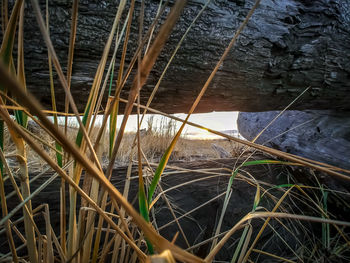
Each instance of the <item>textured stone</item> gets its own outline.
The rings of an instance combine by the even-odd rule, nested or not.
[[[257,139],[256,143],[263,144],[287,152],[344,168],[350,169],[350,117],[350,112],[311,111],[287,111],[281,116]],[[243,112],[240,113],[237,121],[240,134],[249,140],[254,139],[257,134],[263,129],[278,115],[279,111],[272,111],[268,112],[251,113]]]
[[[307,0],[263,0],[217,74],[197,109],[198,113],[216,110],[264,111],[281,109],[309,85],[313,88],[295,105],[293,109],[325,109],[350,110],[349,98],[350,84],[349,77],[350,59],[350,5],[349,1],[333,0]],[[213,0],[188,35],[167,73],[151,106],[163,111],[174,113],[187,111],[240,24],[252,6],[254,0]],[[83,110],[117,7],[117,1],[102,1],[80,0],[79,5],[79,13],[72,83],[72,92],[80,110]],[[49,77],[47,62],[47,52],[41,36],[30,4],[26,1],[25,33],[25,54],[26,74],[28,87],[46,107],[50,107]],[[206,0],[191,0],[187,5],[182,15],[141,93],[142,103],[146,101],[177,43]],[[54,0],[50,3],[50,27],[51,37],[62,66],[66,69],[70,27],[71,7],[72,1]],[[128,64],[136,48],[137,36],[137,22],[141,1],[137,1],[128,48],[127,61]],[[159,1],[147,0],[145,12],[145,31],[156,15]],[[56,80],[56,94],[59,111],[64,109],[64,92]],[[122,92],[122,97],[126,98],[130,84]],[[43,12],[45,1],[41,1]]]

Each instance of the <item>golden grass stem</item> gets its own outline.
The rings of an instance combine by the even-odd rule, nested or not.
[[[141,69],[140,78],[136,77],[133,82],[132,86],[129,93],[128,102],[126,105],[122,123],[114,145],[114,148],[111,157],[110,163],[106,170],[107,177],[110,177],[115,159],[122,139],[127,121],[130,114],[140,88],[143,86],[153,66],[169,35],[174,25],[181,13],[187,1],[177,1],[171,11],[166,21],[162,26],[148,53],[145,56],[142,61]]]
[[[120,95],[121,90],[124,86],[126,82],[129,77],[132,70],[135,64],[138,57],[138,55],[142,50],[151,33],[153,28],[155,27],[169,2],[169,0],[167,0],[159,13],[154,20],[150,26],[148,30],[143,37],[141,45],[138,46],[136,51],[135,51],[134,55],[131,60],[127,69],[120,86],[118,87],[117,88],[115,92],[115,96],[116,98],[119,93]],[[111,106],[112,108],[115,102],[116,101],[113,101]]]
[[[101,234],[102,232],[103,218],[104,217],[100,216],[98,221],[96,234],[95,237],[94,247],[92,257],[92,262],[96,262],[98,257],[98,254],[100,246]],[[104,212],[106,208],[107,197],[107,193],[104,193],[102,197],[102,200],[97,202],[98,205],[99,203],[101,207]],[[119,227],[120,227],[119,223],[118,226]]]
[[[176,258],[188,262],[202,262],[201,259],[189,253],[184,251],[157,234],[151,226],[147,224],[144,220],[135,210],[130,204],[120,193],[107,179],[104,175],[101,170],[97,169],[86,156],[82,155],[79,149],[68,140],[61,131],[57,130],[54,126],[46,117],[42,112],[40,104],[36,100],[30,93],[24,93],[18,85],[18,83],[9,76],[2,63],[0,63],[0,79],[2,84],[12,89],[17,95],[18,100],[42,121],[45,126],[52,132],[61,144],[64,149],[72,154],[76,160],[78,162],[92,175],[99,180],[101,185],[107,190],[110,196],[123,206],[127,213],[132,217],[134,222],[139,226],[152,243],[156,245],[157,249],[161,251],[165,249],[170,249]],[[84,198],[89,198],[90,203],[97,206],[65,173],[62,169],[55,164],[48,155],[44,152],[33,142],[29,136],[25,133],[4,113],[4,109],[0,108],[0,116],[2,116],[8,125],[24,138],[29,145],[53,168],[58,171],[61,176],[78,190],[79,190],[79,194],[84,196]],[[97,210],[103,214],[99,207],[95,210]],[[119,230],[119,228],[112,222],[111,223]],[[134,245],[133,249],[138,249]],[[126,235],[124,239],[126,238],[130,241]],[[107,220],[111,219],[106,216]]]
[[[147,112],[147,110],[159,88],[160,84],[166,73],[169,67],[182,44],[192,27],[196,22],[198,19],[202,14],[209,4],[211,0],[208,0],[206,3],[191,23],[190,25],[185,32],[178,43],[162,73],[155,86],[147,102],[146,107],[143,112],[141,120],[141,123],[144,117]],[[147,53],[148,47],[148,45],[145,52],[146,53]]]
[[[87,236],[83,245],[84,245],[83,250],[84,252],[82,256],[82,262],[88,262],[90,259],[91,248],[93,235],[93,231],[89,231],[93,228],[95,219],[95,213],[89,211],[87,216],[85,233],[87,233]],[[87,173],[86,173],[84,181],[84,184],[91,184],[91,187],[83,185],[83,191],[84,189],[86,193],[90,192],[90,196],[96,203],[98,199],[99,186],[100,186],[98,181]],[[99,144],[97,148],[95,146],[96,152],[100,160],[102,159],[102,148],[100,144]],[[82,205],[86,207],[86,200],[81,200]],[[81,221],[85,221],[85,217],[83,215],[85,215],[86,214],[82,214],[82,216]],[[96,230],[100,232],[100,229]]]
[[[16,145],[19,155],[25,159],[25,162],[22,161],[22,158],[18,158],[20,170],[21,190],[23,198],[27,201],[27,209],[23,208],[24,219],[25,231],[27,242],[28,253],[30,261],[34,263],[38,261],[38,256],[36,244],[35,239],[35,235],[33,226],[31,222],[32,214],[31,198],[29,180],[28,170],[26,158],[26,153],[24,139],[20,138]],[[12,210],[9,214],[11,214]]]
[[[125,180],[123,195],[127,200],[129,196],[130,183],[131,181],[132,165],[132,152],[130,152],[129,161],[129,163],[127,169],[126,182]],[[115,240],[115,242],[112,257],[112,262],[116,262],[117,259],[119,254],[119,251],[121,240],[120,236],[117,236]],[[120,214],[123,218],[125,215],[125,211],[122,207],[121,209]],[[121,225],[121,220],[118,221],[118,226]],[[138,175],[137,178],[138,180]]]
[[[66,174],[62,168],[57,165],[55,161],[51,159],[47,153],[41,150],[39,146],[25,133],[22,130],[18,125],[19,124],[14,123],[12,119],[4,113],[3,109],[0,106],[0,116],[4,119],[8,126],[15,130],[15,131],[21,135],[32,148],[35,151],[62,177],[84,198],[88,201],[91,206],[101,215],[102,215],[105,220],[125,239],[134,250],[138,251],[138,253],[141,258],[145,257],[143,253],[135,245],[120,229],[104,212],[76,183]],[[91,170],[96,178],[96,173],[101,175],[96,168],[87,162],[88,169]],[[139,217],[141,219],[138,221],[142,222],[142,218],[137,214],[135,210],[130,210],[135,216],[135,218]],[[108,181],[103,180],[103,176],[102,178],[98,174],[97,177],[108,185],[109,185]],[[129,209],[132,207],[128,205],[124,205]],[[81,159],[87,158],[83,156],[79,156],[81,157],[77,159],[83,158]],[[121,202],[124,204],[126,202]],[[1,65],[0,70],[1,72]],[[73,153],[76,154],[76,152]]]
[[[31,0],[32,6],[34,10],[39,26],[41,32],[44,38],[44,40],[51,55],[53,64],[54,64],[57,73],[60,81],[65,91],[68,96],[71,107],[74,113],[82,131],[85,139],[90,150],[94,157],[94,161],[100,170],[102,169],[99,163],[90,139],[86,130],[79,116],[79,113],[73,98],[71,94],[70,90],[68,90],[68,86],[67,81],[64,75],[57,56],[49,36],[48,36],[45,24],[37,0]]]
[[[108,55],[112,42],[115,32],[126,3],[127,1],[123,0],[119,3],[119,7],[116,14],[109,37],[105,46],[103,54],[96,73],[90,92],[88,100],[88,104],[86,105],[84,117],[87,116],[85,125],[91,131],[93,127],[90,124],[98,96],[98,91],[100,90],[100,86],[102,79]],[[69,245],[69,254],[72,255],[71,252],[76,249],[74,239],[75,234],[74,232],[76,221],[75,209],[76,205],[76,193],[73,191],[71,191],[70,205],[69,228],[69,233],[68,237],[69,241],[72,245]],[[80,123],[80,128],[84,135],[87,145],[90,149],[93,160],[100,170],[102,171],[102,168],[95,151],[93,148],[88,135],[85,130],[85,128]],[[82,170],[82,167],[78,164],[75,170],[73,175],[75,182],[79,181]],[[85,153],[85,140],[81,145],[81,150]]]
[[[18,45],[17,64],[17,76],[19,81],[22,85],[25,90],[26,88],[26,83],[24,67],[24,53],[23,38],[23,34],[24,14],[24,4],[22,4],[21,7],[19,16],[19,20],[18,27],[19,25],[18,32]]]
[[[153,35],[155,28],[156,27],[152,27],[150,33],[146,47],[144,53],[145,54],[147,53],[150,46]],[[160,12],[162,4],[162,2],[164,1],[160,0],[159,3],[157,11],[156,16],[158,16]]]
[[[8,219],[5,223],[5,229],[8,241],[9,246],[12,254],[12,258],[13,262],[17,263],[18,261],[17,253],[16,250],[13,238],[9,220]],[[3,175],[0,170],[0,193],[1,205],[2,217],[6,217],[8,213],[6,200],[4,187],[3,176]]]
[[[105,78],[100,94],[96,107],[93,120],[92,121],[92,126],[94,126],[95,121],[98,114],[100,113],[98,109],[101,107],[103,96],[104,98],[104,92],[107,85],[110,74],[115,63],[117,51],[119,47],[121,41],[124,34],[130,12],[129,12],[125,22],[119,35],[118,31],[116,37],[116,42],[111,61],[106,75]],[[106,108],[106,112],[109,106],[107,104],[110,103],[109,97],[108,99]],[[95,144],[99,144],[99,140],[96,140]],[[102,130],[102,125],[101,128]]]
[[[50,136],[55,139],[56,139],[54,135],[35,117],[29,112],[28,111],[26,108],[22,107],[18,107],[19,110],[23,110],[25,114],[29,117],[38,125]],[[4,93],[5,92],[0,91],[0,94],[7,100],[12,101],[10,102],[16,105],[16,107],[19,106],[18,102],[17,102],[13,99]],[[6,110],[11,107],[3,105],[0,104],[0,108],[1,107]],[[45,111],[41,111],[45,114],[51,112]],[[52,111],[51,113],[53,113]]]
[[[51,225],[51,233],[53,241],[56,247],[56,248],[61,260],[61,262],[66,262],[65,252],[62,247],[57,238]]]
[[[118,103],[119,97],[121,90],[125,84],[133,68],[139,53],[141,52],[141,50],[144,46],[153,29],[160,18],[169,2],[169,0],[167,0],[161,9],[161,10],[157,15],[147,32],[143,37],[141,45],[139,45],[133,57],[123,78],[123,80],[120,86],[116,88],[114,99],[111,102],[111,103],[104,113],[103,119],[101,127],[104,127],[106,126],[108,118],[112,110],[116,103]],[[98,143],[101,139],[103,131],[102,128],[101,128],[98,133],[97,138],[96,136],[96,140]]]
[[[13,211],[18,208],[17,212],[23,206],[24,222],[27,245],[27,249],[30,261],[34,263],[38,261],[38,253],[36,245],[34,229],[32,214],[32,208],[31,204],[29,179],[28,171],[26,154],[25,143],[24,139],[15,131],[8,127],[11,137],[15,144],[17,149],[17,159],[19,163],[19,175],[21,187],[21,193],[27,203],[26,207],[24,207],[24,203],[22,203],[4,217],[0,221],[0,225],[4,224],[14,213]],[[6,117],[10,118],[8,112],[4,110],[3,113]],[[23,86],[20,84],[19,88],[24,92]],[[4,103],[0,97],[0,104],[3,105]]]
[[[73,113],[66,113],[57,111],[49,110],[43,110],[43,113],[45,113],[49,115],[54,114],[61,116],[75,116],[75,114]],[[0,106],[8,110],[21,110],[26,112],[27,114],[27,109],[17,104],[17,106],[11,105],[6,105]],[[0,91],[0,94],[7,99],[12,99],[7,95],[3,93],[5,92],[1,91]],[[99,110],[101,111],[97,111],[97,114],[100,114],[104,112],[103,110]],[[79,116],[81,116],[84,114],[80,113],[79,112]],[[16,102],[12,101],[10,102],[14,103]]]
[[[106,261],[106,258],[109,251],[114,242],[114,241],[113,237],[104,247],[104,249],[102,250],[100,258],[99,263],[102,263]]]
[[[47,253],[45,258],[45,261],[49,263],[53,263],[54,261],[54,255],[52,243],[51,227],[50,216],[49,207],[47,203],[45,206],[44,216],[46,229]]]
[[[5,158],[2,150],[0,148],[0,157],[4,164],[6,172],[7,172],[13,187],[14,187],[16,193],[21,203],[25,203],[24,204],[23,208],[26,210],[27,214],[31,214],[32,216],[29,217],[29,219],[39,237],[40,235],[40,233],[33,219],[34,215],[34,213],[43,207],[43,205],[40,205],[37,207],[30,213],[26,203],[23,198],[23,197],[11,171]],[[24,221],[24,217],[22,217],[15,222],[15,224],[21,221]],[[9,215],[7,214],[8,220],[10,220],[10,217],[8,217]],[[6,218],[5,217],[1,219],[5,221]],[[9,195],[4,198],[9,198],[10,195]],[[24,239],[23,237],[23,239],[20,237],[23,241]],[[19,233],[18,231],[15,233]],[[12,222],[11,225],[13,225]]]
[[[72,16],[71,20],[72,20],[70,33],[69,48],[68,54],[67,71],[67,86],[68,90],[70,90],[71,84],[72,68],[73,64],[74,50],[76,35],[77,26],[78,12],[78,8],[79,0],[73,0],[72,12]],[[65,97],[65,113],[68,113],[69,109],[69,99],[67,94]],[[68,119],[66,114],[65,121],[65,134],[67,134]],[[64,241],[61,241],[61,243],[65,243],[65,239]]]
[[[136,1],[132,0],[130,4],[130,6],[127,20],[127,24],[124,42],[123,47],[122,54],[119,67],[116,89],[116,91],[119,89],[123,76],[124,67],[127,49],[128,42],[130,33],[131,24],[133,16],[135,2]],[[115,96],[119,95],[116,92]]]

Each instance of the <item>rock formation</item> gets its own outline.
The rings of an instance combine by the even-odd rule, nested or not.
[[[349,1],[333,0],[263,0],[214,79],[196,112],[205,112],[225,110],[254,111],[276,110],[284,107],[306,87],[311,86],[310,91],[292,108],[301,110],[306,109],[326,109],[349,110],[350,72],[350,5]],[[212,0],[208,7],[194,26],[179,51],[162,83],[152,106],[159,110],[174,113],[187,111],[216,63],[253,4],[255,0]],[[72,92],[80,110],[83,110],[116,10],[118,1],[96,1],[80,0],[79,5],[78,23],[72,83]],[[44,45],[30,4],[26,2],[25,33],[25,57],[27,84],[29,89],[46,107],[50,108],[49,81],[47,58],[47,51]],[[177,43],[191,22],[203,6],[206,0],[191,0],[187,5],[167,44],[141,93],[142,102],[146,101]],[[51,37],[63,68],[67,63],[72,1],[64,0],[50,1],[50,29]],[[138,26],[137,21],[140,11],[140,1],[136,1],[136,9],[128,49],[127,62],[129,62],[136,48]],[[159,1],[147,0],[145,11],[145,31],[156,15]],[[58,110],[64,110],[64,92],[56,80],[56,91]],[[126,99],[129,86],[127,84],[121,96]],[[44,1],[41,9],[44,14]],[[165,13],[169,11],[168,6]]]

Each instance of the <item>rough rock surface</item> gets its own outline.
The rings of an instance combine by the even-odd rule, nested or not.
[[[257,139],[257,143],[266,145],[283,151],[302,156],[319,161],[335,165],[343,168],[350,169],[350,112],[341,113],[325,111],[287,111],[281,116]],[[271,111],[269,112],[250,113],[244,112],[240,113],[237,121],[240,134],[246,138],[251,140],[263,129],[278,115],[279,111]]]
[[[197,110],[203,112],[226,110],[254,111],[275,110],[285,106],[293,98],[308,86],[312,87],[300,103],[294,104],[293,109],[326,109],[349,110],[350,79],[350,2],[338,0],[263,0],[217,74]],[[213,0],[191,31],[180,49],[161,86],[152,106],[162,111],[174,113],[187,111],[238,27],[252,6],[254,0]],[[72,84],[72,92],[81,111],[83,109],[115,14],[118,1],[100,1],[80,0],[79,6],[78,26]],[[28,87],[47,108],[51,106],[47,60],[47,51],[44,45],[30,4],[26,1],[25,36],[25,59]],[[188,3],[165,48],[161,54],[141,95],[143,103],[147,99],[180,38],[206,1],[202,0],[193,0]],[[51,37],[63,68],[67,63],[71,10],[71,0],[55,0],[50,2],[50,27]],[[127,62],[129,62],[136,47],[137,33],[137,22],[141,1],[137,1],[130,43],[128,47]],[[145,30],[155,17],[159,0],[146,0]],[[64,91],[58,83],[56,87],[57,103],[60,111],[64,108]],[[128,84],[122,93],[122,97],[127,98]],[[44,14],[44,1],[41,9]]]

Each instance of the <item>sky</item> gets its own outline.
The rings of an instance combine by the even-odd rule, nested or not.
[[[205,113],[195,114],[191,115],[189,121],[217,131],[237,130],[237,123],[238,112],[212,112],[210,113]],[[206,139],[213,139],[218,137],[213,135],[206,131],[187,125],[186,126],[183,133],[189,138]],[[128,121],[127,130],[132,131],[137,129],[137,119],[136,115],[132,115]],[[155,123],[156,127],[162,125],[159,123],[166,121],[165,117],[158,115],[154,115],[153,114],[147,116],[148,119],[153,115],[153,121]],[[174,114],[177,118],[185,119],[187,115],[185,114]],[[147,128],[146,122],[148,121],[144,121],[142,128]],[[177,121],[177,129],[180,127],[181,123]]]
[[[210,113],[191,114],[189,121],[217,131],[237,130],[237,123],[238,112],[212,112]],[[183,133],[186,137],[194,139],[213,139],[218,137],[213,135],[206,131],[187,125],[186,126]],[[158,128],[163,125],[164,128],[164,123],[167,123],[168,118],[160,115],[152,114],[147,114],[145,119],[142,124],[141,129],[147,128],[147,120],[153,116],[153,127]],[[137,130],[137,115],[131,115],[128,120],[126,128],[126,132],[131,132]],[[187,114],[174,114],[177,118],[185,119]],[[119,127],[121,123],[122,119],[122,115],[120,115],[117,122]],[[97,123],[101,123],[103,115],[98,117]],[[74,118],[70,120],[71,125],[75,125],[76,121],[75,122]],[[181,123],[177,121],[177,129],[180,127]]]

